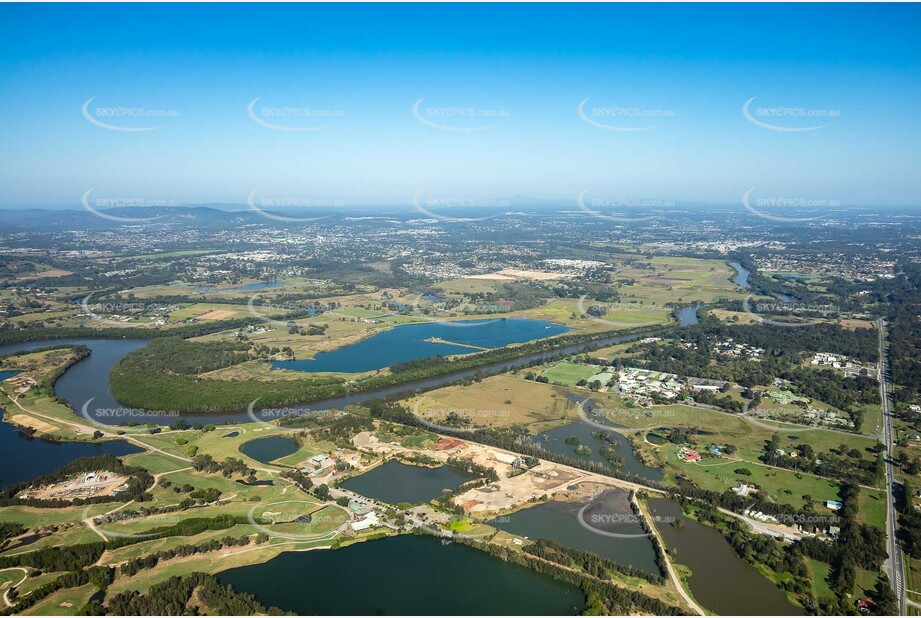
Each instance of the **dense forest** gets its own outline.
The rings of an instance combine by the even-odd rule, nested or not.
[[[181,578],[174,577],[153,586],[144,594],[134,591],[123,592],[114,596],[105,607],[97,601],[89,603],[80,613],[84,615],[141,616],[207,615],[234,616],[265,615],[293,615],[277,608],[268,608],[259,603],[253,595],[234,592],[232,588],[220,585],[213,575],[202,573],[195,573]]]

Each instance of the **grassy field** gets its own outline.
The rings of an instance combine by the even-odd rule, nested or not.
[[[438,285],[448,293],[465,294],[478,294],[495,292],[503,282],[495,280],[466,278],[460,278],[442,282]]]
[[[63,572],[52,572],[46,573],[44,572],[39,575],[31,575],[19,588],[20,596],[28,594],[44,585],[53,581],[65,573]]]
[[[699,463],[687,463],[678,458],[678,446],[667,444],[657,449],[657,461],[667,469],[667,478],[674,482],[680,476],[686,477],[701,488],[721,492],[725,491],[743,482],[760,486],[762,490],[772,501],[788,504],[800,508],[809,503],[816,507],[816,512],[831,513],[823,507],[824,500],[838,499],[838,485],[834,481],[786,470],[771,468],[745,460],[731,459],[726,457],[706,459]],[[751,474],[745,475],[736,473],[736,469],[747,469]]]
[[[874,435],[882,434],[882,408],[880,404],[864,404],[860,406],[863,411],[863,421],[860,430],[863,434]]]
[[[0,571],[0,595],[8,589],[14,586],[24,579],[25,575],[22,571],[14,569],[9,570],[4,570]]]
[[[630,265],[626,264],[619,268],[616,274],[617,280],[627,282],[620,285],[618,290],[624,302],[636,301],[657,306],[662,306],[668,303],[709,303],[719,298],[744,298],[743,289],[730,281],[735,272],[725,261],[671,256],[658,256],[647,260]]]
[[[247,304],[230,304],[220,303],[198,302],[171,312],[168,317],[173,320],[185,320],[191,318],[199,318],[205,320],[223,320],[254,316]],[[283,316],[288,310],[257,306],[254,310],[258,315],[269,317]]]
[[[153,474],[156,474],[173,471],[188,467],[190,464],[177,458],[168,456],[155,452],[146,452],[128,456],[124,460],[130,465],[139,466],[144,468]]]
[[[708,314],[713,316],[725,322],[735,324],[753,324],[759,322],[756,316],[742,311],[735,311],[714,308],[706,310]]]
[[[18,506],[8,506],[0,508],[0,520],[34,526],[52,526],[78,522],[83,518],[83,514],[87,507],[72,507],[48,509],[16,505]],[[97,515],[111,509],[111,505],[100,504],[89,506],[86,512],[91,515]]]
[[[259,469],[272,468],[271,464],[264,464],[250,458],[239,450],[244,443],[260,438],[275,435],[294,435],[300,431],[255,423],[235,426],[222,426],[213,431],[204,432],[195,430],[177,431],[167,431],[154,435],[141,435],[136,438],[143,443],[162,450],[189,459],[189,447],[197,447],[197,454],[209,454],[218,462],[230,457],[243,460],[251,467]],[[293,466],[321,452],[330,452],[334,447],[333,443],[315,441],[307,437],[301,437],[301,447],[296,452],[278,459],[274,468],[280,471],[285,467]],[[192,465],[178,458],[156,453],[148,453],[131,456],[138,461],[147,461],[159,472],[183,468]],[[180,476],[187,473],[179,472],[169,478]],[[178,444],[179,438],[186,444]]]
[[[560,384],[566,386],[574,387],[580,380],[587,379],[601,371],[597,366],[561,361],[540,372],[540,375],[548,379],[551,384]]]
[[[418,403],[418,414],[434,422],[442,421],[452,411],[470,420],[470,426],[502,427],[513,426],[526,426],[532,431],[540,431],[576,418],[574,407],[556,387],[528,380],[512,375],[502,375],[487,378],[478,383],[448,387],[432,391],[405,401],[408,408],[415,409]]]
[[[810,571],[812,592],[816,599],[829,598],[835,598],[835,594],[832,591],[828,583],[830,571],[830,565],[810,558],[805,558]]]
[[[905,585],[907,597],[913,601],[921,603],[921,560],[915,559],[906,552],[904,553],[905,575]]]
[[[320,453],[327,453],[335,449],[335,444],[331,442],[324,442],[304,441],[298,451],[289,455],[276,459],[271,463],[281,466],[296,466],[302,463],[308,459]]]
[[[80,615],[83,607],[97,589],[92,583],[80,587],[60,590],[50,595],[22,613],[24,615],[47,616],[63,616]]]
[[[774,423],[762,421],[757,425],[744,417],[723,412],[675,404],[642,408],[625,408],[619,395],[612,393],[597,393],[592,396],[607,412],[610,419],[631,429],[637,430],[660,427],[689,427],[707,431],[707,435],[702,438],[713,442],[734,444],[738,449],[760,454],[766,441],[775,433],[766,427],[780,426]],[[820,452],[836,448],[842,443],[859,450],[867,457],[866,449],[874,447],[878,442],[873,438],[850,433],[816,428],[804,427],[795,431],[781,434],[781,442],[784,448],[807,442]]]
[[[865,489],[861,489],[859,500],[859,506],[858,521],[885,530],[886,526],[886,502],[884,493]]]

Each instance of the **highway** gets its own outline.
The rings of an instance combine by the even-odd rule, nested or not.
[[[883,422],[883,440],[887,451],[886,462],[887,504],[887,533],[889,560],[887,561],[891,585],[898,599],[900,615],[906,615],[906,598],[904,582],[904,570],[902,549],[897,537],[897,530],[895,500],[895,476],[893,463],[895,459],[895,445],[892,429],[889,394],[888,373],[884,331],[885,322],[882,318],[878,321],[879,343],[879,366],[880,388]]]

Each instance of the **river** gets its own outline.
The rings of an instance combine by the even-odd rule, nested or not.
[[[92,353],[68,369],[55,385],[55,393],[66,401],[80,414],[85,403],[90,419],[105,425],[119,425],[131,422],[142,423],[171,424],[181,416],[171,411],[156,412],[128,409],[118,403],[109,391],[108,376],[115,363],[128,353],[146,345],[149,341],[139,339],[65,338],[0,345],[0,355],[63,345],[86,345]],[[499,372],[534,361],[542,361],[556,356],[580,353],[592,346],[602,347],[632,340],[652,334],[648,332],[610,336],[593,342],[576,344],[431,378],[371,391],[366,391],[308,404],[292,405],[292,409],[306,413],[319,410],[342,408],[369,400],[436,388],[464,379],[471,378],[481,372],[485,374]],[[222,424],[246,423],[255,421],[244,411],[218,413],[182,414],[181,417],[191,422]],[[267,419],[276,417],[270,410],[256,413]]]
[[[751,287],[748,281],[750,271],[745,268],[738,262],[730,262],[730,264],[738,273],[731,279],[733,283],[735,283],[747,289]]]

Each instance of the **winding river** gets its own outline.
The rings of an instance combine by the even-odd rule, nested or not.
[[[149,341],[140,339],[65,338],[0,345],[0,355],[64,345],[83,345],[91,349],[91,354],[70,367],[55,384],[55,393],[68,402],[81,417],[85,408],[87,418],[104,425],[122,425],[130,423],[173,424],[181,415],[170,411],[149,411],[129,409],[117,402],[109,389],[108,377],[113,366],[125,355],[146,345]],[[610,336],[588,343],[580,343],[452,373],[376,390],[360,392],[323,401],[290,407],[303,413],[329,409],[339,409],[373,399],[437,388],[462,379],[471,378],[480,373],[486,374],[499,372],[534,361],[543,361],[559,355],[579,354],[592,346],[605,346],[621,343],[650,335],[652,331]],[[182,414],[181,417],[191,422],[222,424],[248,423],[256,421],[245,411],[218,413]],[[270,411],[262,411],[255,414],[267,419],[274,417]]]
[[[748,282],[750,271],[744,267],[738,262],[730,262],[730,265],[738,272],[731,280],[732,282],[737,284],[746,289],[750,288],[751,286]]]

